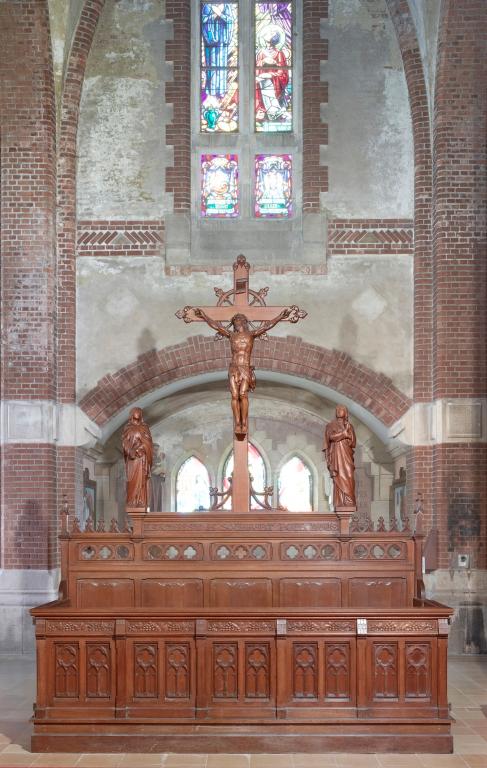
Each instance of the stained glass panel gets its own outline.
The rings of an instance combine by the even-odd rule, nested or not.
[[[195,456],[191,456],[182,464],[178,472],[176,480],[176,510],[179,512],[191,512],[201,510],[208,510],[210,506],[210,498],[209,493],[210,481],[208,472],[204,464]]]
[[[257,132],[279,132],[292,130],[292,3],[255,3],[255,126]]]
[[[312,511],[312,476],[310,470],[299,457],[293,456],[281,469],[278,482],[279,492],[279,503],[290,511],[296,512],[301,511]]]
[[[292,158],[289,154],[275,155],[263,155],[256,155],[255,166],[255,217],[276,218],[290,217],[292,213]]]
[[[206,132],[227,132],[236,131],[238,127],[238,9],[236,3],[225,3],[215,4],[201,3],[201,131]]]
[[[266,479],[266,470],[264,461],[259,451],[253,444],[248,443],[248,464],[253,486],[258,491],[262,491],[267,484]],[[224,465],[223,474],[223,491],[228,490],[229,487],[228,478],[232,475],[234,464],[233,450]],[[259,505],[252,498],[251,503],[251,509],[260,509]],[[229,498],[222,507],[225,509],[231,509],[231,500]]]
[[[239,211],[238,190],[238,156],[233,154],[220,155],[212,154],[203,154],[201,158],[201,216],[208,217],[226,218],[238,216]]]

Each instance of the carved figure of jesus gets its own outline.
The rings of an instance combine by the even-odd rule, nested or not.
[[[153,459],[153,443],[149,427],[143,419],[142,408],[136,407],[131,410],[128,422],[124,428],[122,435],[122,446],[126,469],[126,502],[127,506],[146,510],[148,505],[148,487]]]
[[[202,319],[213,329],[230,340],[231,358],[228,372],[228,376],[234,422],[234,431],[237,438],[244,438],[248,430],[248,392],[254,390],[256,382],[254,368],[251,364],[251,357],[255,338],[264,334],[282,320],[288,318],[292,312],[292,308],[286,308],[275,318],[262,324],[256,331],[250,329],[247,317],[243,314],[238,313],[233,316],[230,324],[233,330],[213,320],[201,308],[194,308],[195,316]]]
[[[323,451],[325,452],[327,466],[333,482],[334,493],[333,500],[335,511],[345,508],[356,509],[354,452],[356,444],[356,437],[354,429],[348,419],[348,411],[345,406],[339,405],[336,408],[336,418],[327,425],[325,430]]]

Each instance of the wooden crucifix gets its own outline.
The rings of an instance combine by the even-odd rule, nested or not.
[[[242,254],[233,265],[234,275],[234,288],[226,292],[219,288],[214,289],[218,299],[216,306],[211,307],[207,306],[200,307],[186,306],[175,315],[187,323],[196,322],[205,322],[218,333],[217,338],[227,337],[230,341],[231,357],[228,374],[234,424],[234,471],[231,485],[232,507],[234,511],[248,510],[250,502],[250,483],[248,467],[248,392],[255,390],[255,373],[251,361],[254,339],[258,337],[265,338],[266,332],[282,321],[295,323],[307,316],[306,312],[295,305],[285,307],[273,306],[266,306],[265,299],[269,288],[263,288],[257,292],[249,289],[249,274],[250,266]]]

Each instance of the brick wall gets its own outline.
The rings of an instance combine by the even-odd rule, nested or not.
[[[166,0],[166,17],[173,22],[173,39],[166,42],[166,61],[173,64],[173,80],[165,84],[166,102],[173,107],[173,120],[166,128],[166,143],[173,147],[174,165],[166,169],[166,192],[173,193],[174,212],[189,211],[191,204],[191,104],[191,6],[189,0]]]
[[[303,211],[315,213],[320,212],[320,192],[328,191],[328,168],[320,163],[320,145],[328,144],[328,126],[321,121],[320,104],[328,102],[328,90],[327,83],[321,81],[320,62],[328,59],[328,42],[320,37],[320,20],[328,17],[328,1],[304,0],[303,5],[303,72],[302,89],[303,111]]]

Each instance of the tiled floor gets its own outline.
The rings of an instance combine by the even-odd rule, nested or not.
[[[14,768],[18,766],[35,766],[39,768],[177,768],[487,768],[487,718],[481,710],[481,705],[487,705],[487,658],[450,661],[449,669],[449,688],[452,712],[456,719],[454,727],[455,754],[451,755],[395,755],[391,754],[357,755],[349,754],[297,755],[235,755],[213,754],[209,755],[165,754],[148,755],[126,754],[33,754],[29,752],[31,726],[28,721],[31,715],[35,686],[34,662],[29,660],[0,659],[0,768]]]

